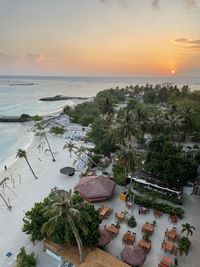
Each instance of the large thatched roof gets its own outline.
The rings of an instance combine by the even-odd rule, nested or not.
[[[75,187],[74,190],[80,193],[80,195],[88,201],[91,202],[99,202],[104,201],[110,197],[112,196],[116,184],[114,181],[107,177],[103,176],[85,176],[87,177],[82,177],[78,183]]]
[[[126,245],[122,251],[121,254],[122,259],[128,264],[132,266],[138,266],[142,264],[143,264],[146,259],[146,255],[143,249],[137,246],[130,245]]]
[[[84,257],[84,263],[80,263],[79,254],[77,246],[74,247],[66,245],[66,244],[61,246],[49,240],[45,240],[44,242],[45,248],[46,248],[55,253],[65,258],[65,259],[70,261],[78,267],[130,267],[130,266],[113,256],[102,250],[97,248],[92,250],[88,248],[84,247],[83,249]]]

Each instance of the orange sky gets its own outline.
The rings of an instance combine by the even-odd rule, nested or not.
[[[46,74],[75,75],[116,74],[141,75],[170,75],[173,69],[176,75],[200,75],[200,33],[199,29],[200,19],[200,0],[195,1],[177,0],[158,1],[144,0],[67,0],[54,1],[45,0],[41,1],[37,0],[29,1],[24,0],[13,2],[0,0],[1,7],[0,12],[0,61],[0,74]]]

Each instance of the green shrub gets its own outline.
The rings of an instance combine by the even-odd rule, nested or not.
[[[36,265],[36,260],[35,255],[34,253],[28,254],[27,254],[24,247],[23,246],[20,250],[20,251],[17,256],[16,267],[35,267]]]
[[[32,117],[28,114],[23,113],[22,115],[21,113],[20,119],[27,120],[28,120]]]
[[[182,208],[178,207],[174,207],[164,203],[158,203],[155,201],[149,198],[144,197],[137,195],[135,195],[134,202],[139,205],[142,206],[149,208],[151,208],[162,211],[163,212],[170,215],[176,215],[180,218],[182,218],[184,215],[184,210]]]
[[[128,220],[127,224],[128,224],[129,227],[133,228],[137,226],[137,223],[134,216],[131,216]]]
[[[114,164],[116,165],[113,165],[113,170],[112,168],[113,174],[113,178],[116,183],[123,186],[124,185],[126,185],[125,171],[123,167],[118,164]]]
[[[185,253],[187,255],[191,244],[190,240],[186,237],[182,236],[184,237],[181,237],[178,243],[178,248],[180,255],[183,255]]]
[[[182,199],[179,199],[173,196],[166,195],[159,192],[153,191],[140,185],[135,183],[133,186],[134,189],[141,193],[145,193],[146,194],[150,197],[153,197],[163,199],[176,204],[178,205],[182,205]]]
[[[60,135],[64,134],[65,131],[63,127],[53,126],[50,130],[50,132],[51,134]]]
[[[31,117],[33,121],[40,121],[44,119],[40,116],[36,114],[37,115],[35,115]]]

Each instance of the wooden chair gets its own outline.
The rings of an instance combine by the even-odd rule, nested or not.
[[[166,240],[165,242],[165,238],[162,242],[161,247],[161,249],[165,248]]]

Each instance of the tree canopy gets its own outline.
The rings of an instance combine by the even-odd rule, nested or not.
[[[158,177],[169,185],[173,187],[177,187],[182,186],[188,181],[195,180],[197,173],[197,163],[193,157],[187,153],[173,146],[167,139],[164,135],[160,135],[154,138],[153,138],[149,145],[149,150],[147,154],[145,167],[146,171],[150,172]]]

